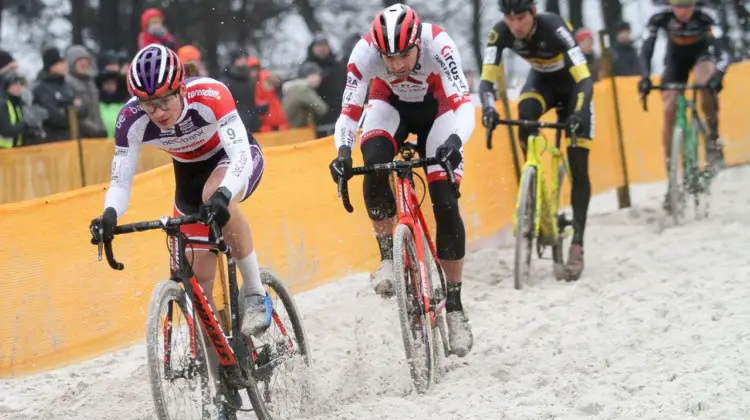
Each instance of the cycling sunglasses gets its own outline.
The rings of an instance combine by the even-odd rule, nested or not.
[[[142,109],[148,113],[156,112],[157,108],[165,111],[169,109],[171,99],[179,95],[180,91],[179,90],[175,90],[162,96],[146,99],[138,99],[138,102]]]

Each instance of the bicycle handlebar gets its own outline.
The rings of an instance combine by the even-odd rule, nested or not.
[[[450,183],[456,188],[455,172],[451,165],[442,165],[440,161],[433,157],[414,160],[402,161],[398,160],[389,162],[362,166],[353,168],[353,175],[362,175],[370,173],[376,173],[391,172],[435,165],[439,165],[445,169]],[[351,214],[354,210],[349,197],[348,188],[348,183],[340,176],[338,183],[338,195],[342,200],[344,207]],[[456,192],[460,198],[460,194],[456,189]]]
[[[202,223],[206,224],[200,214],[192,214],[175,218],[167,217],[163,217],[158,220],[139,222],[117,226],[114,228],[114,235],[118,235],[145,231],[157,229],[162,229],[173,228],[188,224]],[[104,251],[107,261],[111,268],[118,271],[124,269],[124,265],[115,260],[112,245],[112,241],[101,241],[98,245],[98,256],[100,261],[102,258],[102,251]],[[215,221],[209,225],[212,234],[217,240],[219,244],[223,243],[220,233],[220,229]]]
[[[667,83],[663,84],[657,85],[652,85],[650,90],[664,91],[677,90],[681,91],[686,90],[712,90],[706,85],[701,85],[682,83]],[[647,99],[648,93],[640,95],[643,110],[648,112]],[[711,93],[715,96],[716,92]],[[718,108],[718,102],[717,105]]]
[[[555,123],[533,120],[523,120],[501,119],[496,120],[496,125],[520,126],[520,127],[536,129],[540,128],[562,130],[569,129],[571,134],[571,143],[573,147],[577,147],[577,136],[575,128],[569,123]],[[487,136],[488,148],[491,149],[491,131],[488,127]]]

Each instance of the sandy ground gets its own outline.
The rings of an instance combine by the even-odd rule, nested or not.
[[[475,334],[475,350],[464,359],[448,358],[446,378],[426,396],[415,395],[404,363],[395,302],[378,299],[370,289],[366,275],[357,275],[296,296],[313,346],[313,380],[315,401],[307,419],[680,419],[746,419],[750,412],[750,273],[750,190],[743,181],[750,176],[750,167],[726,170],[715,183],[711,218],[674,228],[664,221],[660,208],[663,185],[634,188],[634,208],[615,212],[613,194],[596,198],[587,233],[586,272],[579,283],[559,283],[551,278],[551,261],[536,261],[533,274],[538,284],[518,292],[512,289],[512,251],[487,248],[467,256],[464,302]],[[0,382],[0,419],[154,419],[142,344],[82,364],[39,375]]]

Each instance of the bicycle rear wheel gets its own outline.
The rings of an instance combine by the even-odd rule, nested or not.
[[[521,180],[518,199],[516,218],[515,245],[514,274],[514,286],[516,290],[521,290],[524,284],[529,282],[533,244],[535,237],[535,217],[536,207],[537,173],[536,168],[532,166],[527,166],[524,170]]]
[[[218,411],[213,402],[213,397],[216,393],[213,379],[210,377],[207,360],[207,350],[199,320],[195,318],[192,309],[192,303],[188,303],[183,289],[176,281],[161,281],[155,288],[150,301],[146,332],[147,358],[149,377],[157,418],[161,420],[209,419],[218,417]],[[194,325],[193,335],[190,334],[189,323]],[[185,325],[180,325],[181,321],[185,321]],[[195,352],[191,351],[194,344]]]
[[[414,237],[409,227],[405,225],[398,225],[395,232],[393,253],[394,259],[394,285],[399,311],[400,321],[405,352],[411,375],[417,393],[426,393],[436,380],[435,340],[434,331],[429,315],[425,313],[422,290],[429,287],[429,279],[423,278],[419,268],[419,261]]]
[[[684,182],[685,178],[685,174],[683,148],[684,147],[685,135],[683,127],[677,126],[674,130],[672,141],[670,147],[670,158],[668,186],[668,200],[671,211],[671,215],[675,225],[679,225],[685,219],[685,186]]]
[[[274,273],[265,268],[261,268],[261,279],[274,301],[274,309],[271,326],[262,336],[253,338],[251,345],[251,353],[253,361],[251,372],[256,384],[246,390],[256,416],[260,420],[270,420],[276,418],[289,418],[301,415],[305,407],[306,400],[309,396],[309,387],[306,379],[307,367],[310,363],[310,353],[308,341],[299,311],[290,293]]]

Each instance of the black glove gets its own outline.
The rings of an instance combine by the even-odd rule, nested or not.
[[[719,71],[715,71],[714,73],[708,81],[707,86],[713,91],[717,93],[723,89],[723,75]]]
[[[571,134],[575,133],[578,137],[582,132],[582,119],[576,112],[570,116],[566,122],[570,129]]]
[[[497,125],[497,121],[501,118],[494,107],[484,107],[482,111],[482,123],[485,128],[493,128]]]
[[[652,84],[650,78],[643,78],[639,81],[638,86],[638,90],[642,97],[649,94],[651,90],[653,85]]]
[[[444,169],[448,163],[452,169],[456,169],[462,161],[462,155],[460,150],[462,146],[462,140],[455,134],[451,134],[446,141],[437,148],[436,153],[436,157]]]
[[[218,223],[221,228],[230,220],[230,213],[228,208],[231,197],[231,192],[225,187],[220,187],[213,193],[209,199],[202,204],[201,209],[201,217],[209,224],[214,221]]]
[[[351,156],[351,148],[347,146],[341,146],[339,149],[338,157],[332,161],[329,167],[331,172],[332,177],[335,183],[337,183],[341,177],[346,182],[353,177],[353,164]]]
[[[91,243],[97,245],[102,242],[111,242],[114,237],[114,232],[117,222],[117,214],[114,208],[110,207],[107,207],[102,216],[99,217],[92,220],[90,226],[90,231],[92,235]]]

